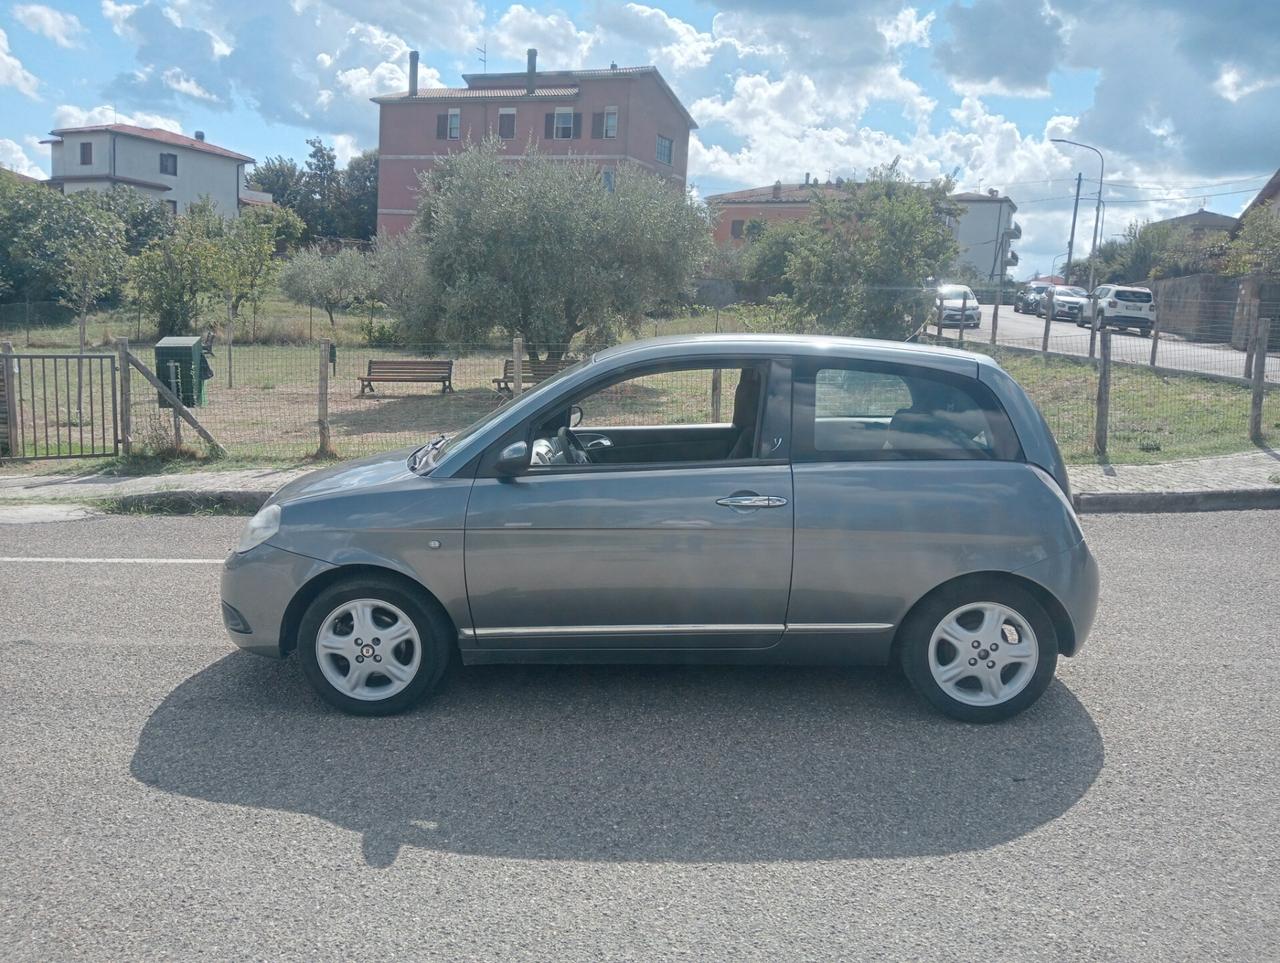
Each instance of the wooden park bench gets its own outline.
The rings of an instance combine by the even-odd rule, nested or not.
[[[523,361],[521,368],[522,388],[526,388],[550,377],[574,363],[572,359]],[[492,379],[498,391],[510,394],[513,389],[515,367],[513,359],[505,359],[502,377]]]
[[[358,377],[361,384],[360,394],[374,391],[374,383],[400,382],[407,383],[438,383],[442,385],[441,393],[453,392],[452,377],[453,360],[403,359],[385,359],[383,360],[369,360],[366,375]]]

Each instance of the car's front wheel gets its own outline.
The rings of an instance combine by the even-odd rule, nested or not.
[[[1034,703],[1051,683],[1056,667],[1058,644],[1053,624],[1044,608],[1030,593],[1016,585],[996,580],[968,580],[938,592],[918,605],[903,624],[900,653],[903,669],[912,685],[925,700],[947,715],[966,722],[993,722],[1013,716]]]
[[[433,605],[394,579],[370,576],[344,580],[325,589],[311,602],[300,622],[297,647],[307,679],[325,700],[344,711],[361,715],[388,715],[406,710],[424,698],[438,682],[448,664],[451,650],[448,619]]]

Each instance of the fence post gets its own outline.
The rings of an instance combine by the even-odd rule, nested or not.
[[[1245,323],[1246,329],[1244,371],[1242,376],[1246,379],[1251,379],[1253,375],[1254,363],[1257,353],[1257,333],[1260,319],[1255,304],[1250,300],[1245,302]]]
[[[319,358],[318,413],[319,446],[316,454],[317,458],[330,458],[336,454],[332,445],[328,411],[330,339],[321,339],[320,343]]]
[[[1090,336],[1089,353],[1088,357],[1092,359],[1095,357],[1096,345],[1099,329],[1099,316],[1098,305],[1096,297],[1091,293],[1089,299],[1092,311],[1092,316],[1090,326]]]
[[[967,294],[962,297],[962,306],[958,337],[959,341],[963,344],[965,327],[967,320]]]
[[[718,368],[712,370],[711,391],[711,419],[713,423],[719,423],[720,421],[722,394],[722,370]]]
[[[514,397],[520,396],[523,389],[523,371],[524,343],[522,337],[513,338],[512,346],[513,372],[512,392]]]
[[[1255,444],[1263,445],[1262,415],[1265,392],[1267,352],[1269,341],[1269,334],[1272,318],[1259,318],[1256,327],[1252,381],[1252,392],[1249,425],[1250,440]]]
[[[169,373],[169,386],[174,395],[181,399],[181,387],[178,375],[178,365],[176,361],[169,361],[168,365]],[[174,443],[175,452],[182,448],[181,426],[181,417],[178,409],[175,405],[172,410],[173,421]]]
[[[7,453],[0,450],[0,455],[16,458],[22,456],[23,439],[18,420],[21,397],[21,390],[18,384],[18,366],[13,357],[13,346],[11,341],[6,340],[0,343],[0,382],[4,386],[5,400],[4,418],[7,443]]]
[[[1160,337],[1160,316],[1158,313],[1156,319],[1153,324],[1151,332],[1151,337],[1150,366],[1155,367],[1157,359],[1157,353]]]
[[[1056,310],[1052,287],[1046,291],[1045,299],[1046,303],[1045,314],[1045,324],[1042,339],[1042,353],[1047,353],[1048,351],[1050,336],[1050,330]]]
[[[944,310],[942,300],[940,296],[937,303],[937,316],[936,320],[937,334],[938,339],[941,340],[943,332],[943,316]]]
[[[115,342],[117,352],[120,383],[119,388],[119,428],[122,451],[126,458],[131,457],[132,447],[131,412],[131,368],[128,361],[129,351],[129,343],[127,337],[119,337]]]
[[[1111,331],[1102,330],[1100,363],[1098,369],[1098,386],[1097,390],[1094,453],[1099,459],[1105,459],[1107,454],[1111,368]]]

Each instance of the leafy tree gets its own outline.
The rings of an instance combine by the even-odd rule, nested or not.
[[[221,220],[206,201],[192,205],[188,212],[178,217],[172,234],[153,241],[134,259],[130,267],[130,278],[137,300],[145,310],[156,316],[159,337],[189,334],[195,332],[201,313],[202,297],[214,288],[218,269]]]
[[[60,266],[61,276],[59,302],[76,312],[79,333],[79,346],[82,353],[86,348],[86,318],[94,305],[117,288],[123,279],[127,260],[125,248],[125,225],[118,217],[98,206],[91,192],[81,192],[72,195],[67,205],[49,210],[59,212],[70,224],[50,232],[56,237],[51,250]]]
[[[248,206],[241,211],[239,216],[243,220],[268,226],[272,232],[274,250],[278,254],[286,253],[298,244],[305,230],[305,225],[295,212],[282,206]]]
[[[743,279],[756,283],[761,293],[765,295],[780,293],[794,295],[794,288],[787,276],[790,259],[802,237],[810,228],[808,221],[777,221],[769,224],[743,248]]]
[[[297,211],[306,193],[306,173],[293,159],[280,156],[266,158],[263,163],[256,165],[249,181],[250,187],[271,194],[275,203],[290,210]]]
[[[1225,267],[1228,272],[1234,274],[1272,276],[1280,275],[1280,212],[1260,207],[1247,215],[1239,232],[1230,242],[1227,248]]]
[[[318,307],[327,313],[332,328],[336,329],[335,312],[349,308],[369,295],[373,287],[373,280],[368,259],[363,253],[353,249],[345,249],[333,255],[324,255],[315,247],[300,252],[284,267],[280,277],[280,285],[286,296],[296,303]]]
[[[378,157],[377,150],[369,150],[351,158],[341,174],[338,202],[338,233],[343,237],[367,240],[376,236],[377,224]]]
[[[405,232],[399,235],[378,237],[371,257],[372,279],[371,296],[383,303],[404,329],[413,332],[418,340],[427,341],[436,340],[436,306],[429,272],[425,244],[412,232]]]
[[[307,240],[338,236],[341,180],[337,167],[335,150],[325,145],[317,136],[306,141],[311,150],[305,163],[304,194],[297,212],[307,226]]]
[[[953,184],[943,178],[924,188],[908,181],[896,162],[871,171],[863,185],[844,185],[840,192],[818,197],[810,229],[800,233],[787,260],[786,278],[794,285],[794,300],[823,332],[895,339],[906,337],[933,299],[930,280],[943,277],[954,264],[958,248],[945,219],[958,213],[948,196]]]
[[[622,331],[638,332],[644,313],[690,287],[694,274],[711,252],[710,214],[661,178],[629,165],[615,171],[613,191],[607,190],[597,169],[584,162],[551,159],[531,150],[513,165],[496,141],[487,141],[455,154],[426,176],[415,229],[426,245],[426,271],[444,335],[452,340],[475,341],[488,337],[495,329],[522,336],[531,358],[560,356],[579,334],[594,344],[615,340]]]
[[[77,194],[72,196],[89,198],[103,210],[115,215],[123,224],[125,247],[128,256],[136,256],[149,242],[173,232],[174,220],[164,205],[154,198],[128,186],[118,184],[104,192],[90,191]]]

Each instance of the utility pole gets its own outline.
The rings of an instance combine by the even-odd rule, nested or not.
[[[1078,209],[1082,183],[1082,173],[1078,173],[1073,208],[1073,213],[1067,254],[1063,277],[1066,283],[1071,284],[1070,271],[1073,256],[1074,238],[1076,230]]]

